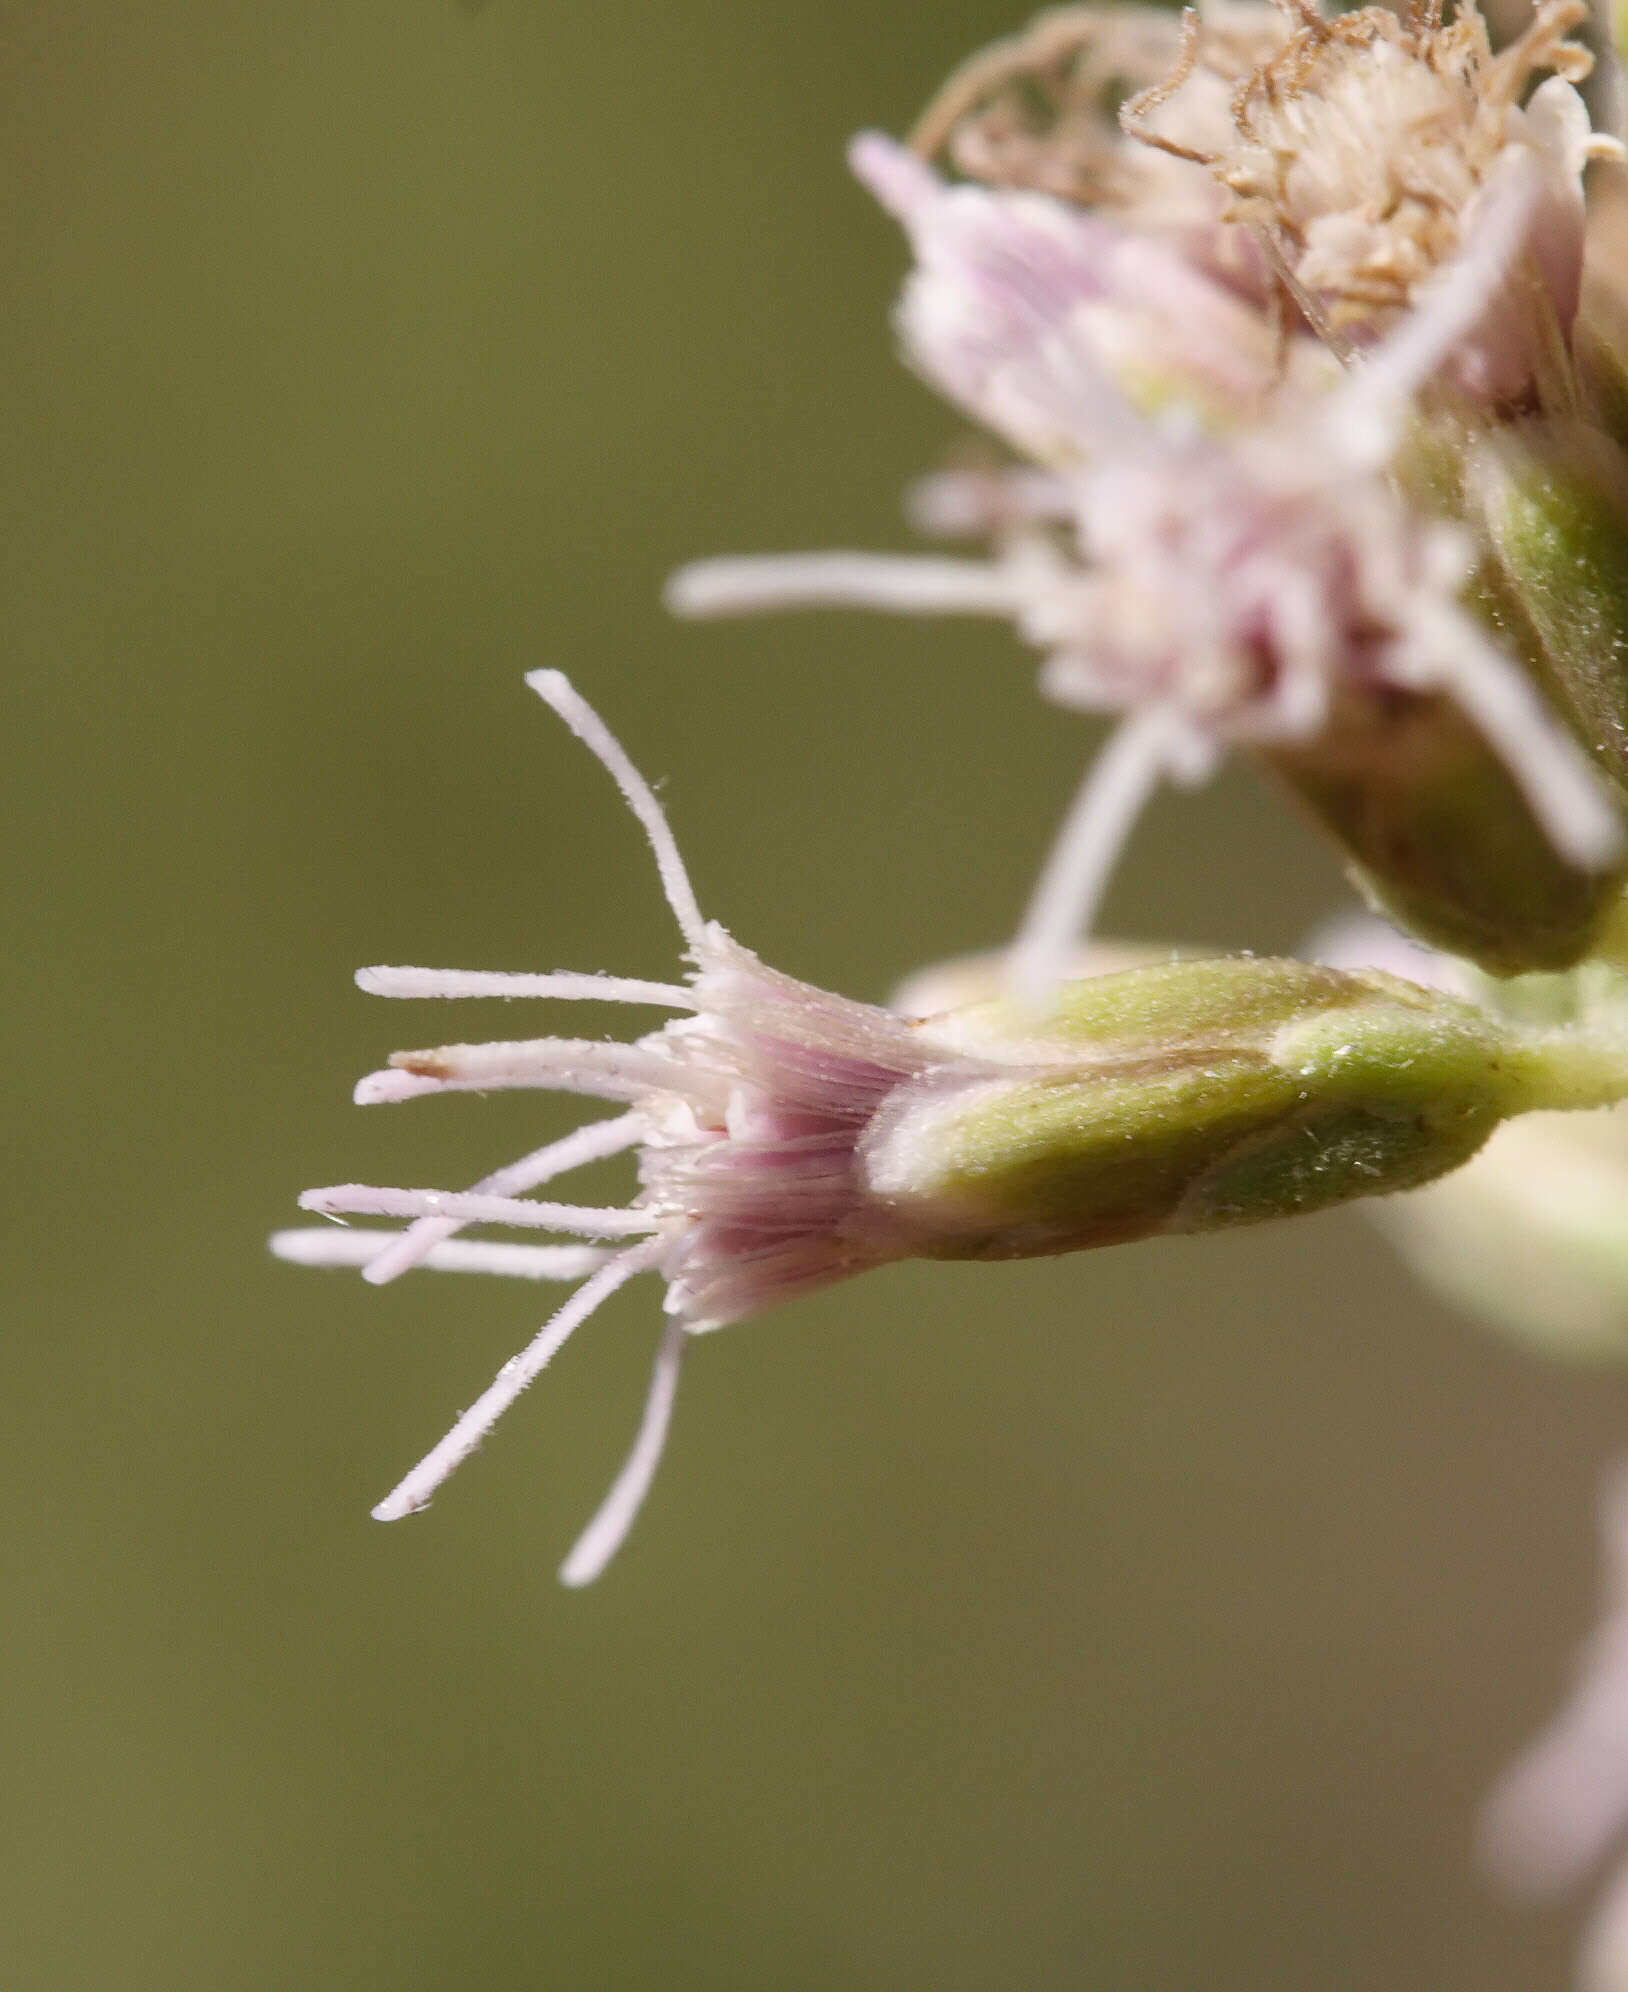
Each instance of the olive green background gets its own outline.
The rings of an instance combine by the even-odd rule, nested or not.
[[[711,1340],[690,1364],[670,1461],[629,1551],[597,1589],[568,1595],[551,1574],[630,1439],[658,1313],[649,1281],[617,1297],[424,1518],[382,1529],[366,1511],[540,1320],[549,1291],[425,1275],[384,1291],[272,1263],[261,1242],[310,1181],[463,1182],[572,1122],[568,1107],[517,1097],[357,1113],[347,1089],[394,1044],[522,1026],[518,1014],[369,1003],[348,979],[367,960],[670,974],[675,944],[639,838],[597,768],[519,681],[543,662],[570,670],[666,791],[706,909],[781,967],[866,998],[919,962],[1003,937],[1094,734],[1034,698],[1031,660],[998,628],[810,618],[696,629],[663,620],[659,582],[678,560],[721,549],[907,544],[897,494],[958,432],[894,357],[886,319],[904,252],[841,166],[853,129],[902,126],[955,58],[1013,19],[991,0],[614,0],[590,10],[524,0],[17,2],[0,12],[5,690],[6,1325],[0,1349],[0,1983],[8,1992],[840,1987],[1521,1992],[1565,1982],[1575,1919],[1501,1905],[1472,1872],[1473,1808],[1498,1766],[1548,1709],[1593,1607],[1592,1488],[1628,1423],[1621,1381],[1545,1368],[1422,1301],[1358,1217],[1007,1269],[903,1266]],[[1282,950],[1336,901],[1336,870],[1243,772],[1152,812],[1114,891],[1110,928]]]

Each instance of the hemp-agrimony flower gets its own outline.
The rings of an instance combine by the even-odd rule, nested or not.
[[[1316,370],[1274,370],[1264,319],[1156,241],[1138,240],[1040,195],[946,186],[902,149],[870,136],[854,146],[855,167],[913,234],[919,260],[899,317],[905,347],[920,370],[992,429],[1045,466],[1045,482],[1007,487],[1015,523],[988,564],[839,554],[701,562],[674,577],[668,600],[681,614],[702,615],[819,603],[1008,616],[1046,655],[1041,688],[1059,704],[1126,715],[1083,788],[1012,955],[1019,986],[1041,988],[1088,919],[1125,834],[1157,777],[1196,781],[1234,744],[1265,754],[1337,837],[1376,894],[1421,934],[1500,970],[1561,966],[1587,950],[1615,899],[1624,841],[1618,813],[1572,738],[1546,708],[1523,666],[1464,602],[1481,554],[1465,525],[1415,510],[1387,473],[1408,434],[1413,401],[1479,325],[1523,252],[1544,187],[1538,167],[1515,152],[1459,250],[1364,361],[1332,389]]]
[[[423,1260],[453,1270],[584,1278],[581,1287],[374,1512],[392,1520],[421,1507],[583,1321],[614,1289],[646,1270],[665,1279],[667,1316],[641,1427],[623,1472],[561,1572],[573,1584],[594,1578],[627,1533],[663,1448],[687,1338],[898,1258],[1008,1259],[1261,1221],[1418,1184],[1468,1159],[1503,1117],[1546,1106],[1591,1106],[1628,1092],[1628,1049],[1613,1036],[1506,1028],[1472,1006],[1383,974],[1248,957],[1173,962],[1061,985],[1040,1001],[1001,999],[911,1021],[775,973],[702,915],[660,804],[603,724],[557,672],[527,680],[607,766],[646,831],[693,969],[682,983],[376,967],[358,975],[364,989],[390,997],[602,999],[670,1008],[679,1018],[630,1044],[550,1037],[401,1052],[356,1089],[363,1105],[498,1088],[556,1090],[619,1102],[628,1110],[538,1150],[461,1193],[348,1184],[306,1193],[308,1210],[412,1219],[400,1236],[282,1233],[273,1249],[304,1264],[357,1264],[378,1283]],[[527,1195],[587,1162],[636,1150],[640,1191],[627,1207],[586,1207]],[[490,1223],[577,1237],[586,1247],[454,1246],[461,1227]]]
[[[1571,541],[1534,563],[1504,535],[1491,465],[1522,475],[1512,423],[1628,424],[1628,371],[1613,361],[1600,283],[1585,314],[1584,168],[1623,149],[1593,125],[1577,88],[1595,58],[1573,38],[1585,0],[1538,0],[1528,30],[1497,52],[1473,0],[1445,18],[1437,0],[1326,16],[1312,0],[1212,0],[1180,19],[1145,8],[1061,7],[973,58],[944,87],[904,150],[872,135],[855,142],[854,169],[909,234],[917,262],[898,311],[901,345],[915,368],[1026,463],[928,479],[914,505],[919,525],[992,541],[989,562],[837,554],[700,562],[673,577],[670,604],[691,616],[816,604],[1003,616],[1047,655],[1041,689],[1059,704],[1125,715],[1070,815],[1011,953],[1014,986],[1038,990],[1090,918],[1121,844],[1156,780],[1200,781],[1227,747],[1245,746],[1284,779],[1385,910],[1422,937],[1500,974],[1565,968],[1608,942],[1625,873],[1619,808],[1583,763],[1573,729],[1614,788],[1619,769],[1597,734],[1602,709],[1621,731],[1628,705],[1608,668],[1554,655],[1542,591],[1570,562]],[[1610,561],[1584,575],[1570,634],[1616,620]],[[973,184],[946,184],[930,167],[944,154]]]

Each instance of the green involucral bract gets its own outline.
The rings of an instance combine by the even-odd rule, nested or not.
[[[889,1103],[860,1147],[867,1190],[908,1230],[922,1256],[1004,1259],[1258,1222],[1422,1184],[1466,1162],[1504,1117],[1538,1107],[1596,1106],[1628,1091],[1628,1060],[1612,1035],[1580,1030],[1526,1030],[1455,999],[1376,972],[1351,973],[1291,961],[1232,958],[1139,969],[1064,986],[1036,1012],[1011,1001],[984,1004],[923,1026],[930,1037],[1006,1069],[935,1092],[931,1074]]]
[[[1382,691],[1363,698],[1346,698],[1325,732],[1307,745],[1269,749],[1265,757],[1352,863],[1360,889],[1389,917],[1422,940],[1500,976],[1570,967],[1594,951],[1613,919],[1623,886],[1620,872],[1584,872],[1561,856],[1509,770],[1458,705],[1443,694]]]
[[[1600,432],[1569,424],[1527,424],[1480,449],[1469,484],[1507,594],[1534,637],[1532,666],[1553,703],[1591,753],[1599,771],[1619,796],[1628,800],[1628,456]]]

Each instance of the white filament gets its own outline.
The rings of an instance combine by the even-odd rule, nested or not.
[[[645,1131],[644,1121],[635,1113],[588,1124],[481,1179],[471,1187],[471,1193],[510,1197],[524,1194],[580,1166],[621,1153],[638,1143]],[[394,1244],[366,1263],[363,1277],[375,1286],[387,1283],[413,1267],[461,1228],[459,1221],[443,1216],[417,1219],[405,1232],[393,1234]],[[546,1248],[508,1247],[514,1251],[578,1250],[584,1248]]]
[[[534,1280],[578,1281],[606,1263],[606,1250],[589,1246],[533,1246],[505,1242],[469,1241],[443,1242],[429,1241],[413,1260],[437,1271],[486,1274]],[[273,1255],[284,1261],[308,1267],[363,1267],[365,1277],[406,1234],[329,1225],[324,1227],[286,1230],[274,1234],[268,1242]]]
[[[440,1080],[393,1068],[367,1074],[354,1085],[352,1099],[356,1105],[395,1104],[447,1090]]]
[[[1025,1000],[1039,1000],[1061,979],[1073,950],[1087,937],[1114,866],[1135,821],[1166,766],[1172,722],[1161,708],[1135,711],[1117,726],[1084,777],[1044,866],[1007,959],[1007,979],[1014,992]]]
[[[653,791],[595,710],[580,696],[564,674],[554,669],[528,672],[525,682],[549,705],[604,766],[645,831],[654,855],[665,897],[689,949],[699,949],[707,931],[690,880],[665,815]]]
[[[675,1063],[663,1053],[635,1044],[603,1040],[545,1038],[450,1045],[397,1056],[392,1068],[416,1083],[401,1093],[386,1083],[384,1074],[368,1075],[357,1087],[358,1104],[375,1104],[381,1099],[416,1097],[425,1092],[531,1088],[574,1093],[610,1100],[630,1101],[674,1087]]]
[[[1008,617],[1018,612],[1021,591],[1013,576],[997,564],[928,556],[893,556],[837,551],[819,553],[711,558],[678,569],[666,583],[663,600],[670,613],[689,618],[714,618],[802,608],[856,608],[908,614],[974,614]]]
[[[631,1451],[605,1499],[559,1570],[561,1582],[574,1588],[595,1581],[622,1545],[648,1494],[663,1453],[670,1425],[682,1360],[689,1338],[679,1319],[670,1316],[659,1343],[641,1421]]]
[[[602,1001],[694,1010],[694,995],[683,986],[591,973],[556,972],[537,974],[447,970],[392,966],[370,966],[356,970],[355,982],[365,993],[397,999],[441,998],[452,999],[488,997]]]
[[[472,1453],[505,1410],[535,1378],[575,1331],[615,1289],[656,1263],[663,1242],[649,1239],[614,1256],[586,1281],[545,1324],[525,1350],[505,1364],[495,1380],[437,1444],[371,1512],[376,1520],[396,1520],[425,1506],[437,1488]]]
[[[570,1232],[591,1237],[635,1236],[650,1232],[658,1222],[649,1212],[637,1209],[588,1207],[469,1193],[345,1184],[306,1190],[298,1198],[300,1208],[331,1217],[346,1214],[413,1218],[432,1216],[451,1218],[460,1224],[497,1223],[516,1227]]]

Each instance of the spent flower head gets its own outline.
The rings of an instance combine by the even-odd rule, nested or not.
[[[1483,205],[1511,169],[1530,170],[1537,189],[1519,264],[1450,357],[1454,384],[1479,401],[1524,401],[1568,340],[1578,302],[1584,241],[1583,170],[1591,158],[1623,156],[1617,139],[1594,131],[1576,85],[1594,67],[1591,53],[1568,36],[1589,17],[1586,0],[1540,0],[1524,33],[1496,54],[1475,0],[1464,0],[1446,20],[1439,0],[1412,0],[1403,13],[1377,5],[1328,16],[1303,0],[1282,0],[1285,36],[1231,92],[1229,130],[1218,136],[1206,114],[1216,61],[1207,51],[1213,34],[1202,12],[1188,10],[1180,59],[1168,78],[1129,101],[1121,116],[1127,132],[1211,172],[1233,198],[1228,217],[1254,228],[1276,273],[1313,331],[1343,353],[1371,344],[1416,301],[1422,284],[1459,252]],[[1197,117],[1185,104],[1198,91]]]
[[[1250,296],[1263,296],[1269,271],[1251,236],[1226,222],[1227,191],[1181,153],[1127,135],[1117,116],[1124,99],[1157,89],[1181,62],[1186,37],[1181,17],[1167,6],[1085,5],[1054,8],[1037,17],[1028,29],[977,52],[948,79],[910,135],[911,146],[928,162],[942,154],[967,178],[993,187],[1033,189],[1096,210],[1144,237],[1157,238]],[[1231,102],[1238,86],[1283,45],[1289,29],[1282,14],[1265,0],[1208,0],[1202,57],[1188,72],[1179,114],[1187,147],[1218,148],[1232,130]]]

